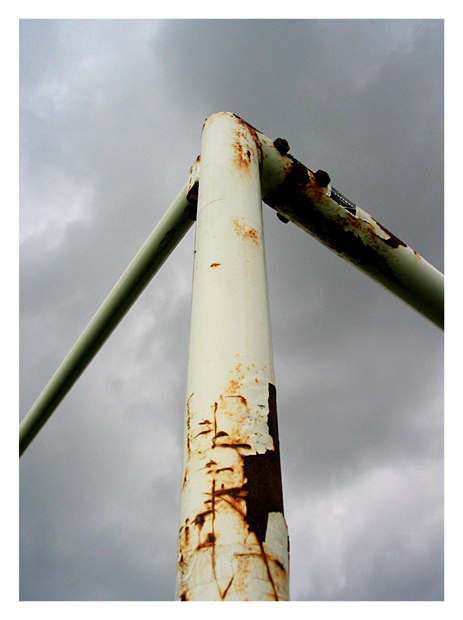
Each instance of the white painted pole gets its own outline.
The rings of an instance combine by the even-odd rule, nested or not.
[[[178,554],[177,599],[209,601],[226,600],[288,600],[288,535],[284,518],[276,410],[276,396],[271,342],[259,172],[260,146],[254,130],[230,113],[219,113],[208,118],[203,129],[197,218],[184,457],[184,472]]]

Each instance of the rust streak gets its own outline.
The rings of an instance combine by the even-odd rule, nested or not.
[[[187,412],[187,418],[186,422],[187,430],[186,436],[187,448],[188,453],[190,453],[190,436],[191,422],[190,401],[193,395],[194,395],[194,391],[188,399],[186,404]]]
[[[215,448],[215,442],[217,434],[217,410],[218,406],[217,402],[214,402],[214,409],[213,413],[214,417],[214,433],[212,441],[212,448]]]
[[[248,406],[247,399],[241,395],[228,395],[227,398],[235,398],[239,399],[246,409],[249,410]]]
[[[244,222],[244,219],[241,223],[236,217],[233,221],[235,232],[245,241],[249,241],[257,246],[259,242],[259,234],[257,230],[251,227],[247,227]]]
[[[221,498],[220,496],[220,500],[225,502],[226,503],[237,512],[241,515],[241,516],[245,521],[246,515],[246,513],[235,503],[226,497],[222,496]]]
[[[209,429],[199,432],[196,436],[195,434],[195,439],[201,435],[207,434],[213,431],[210,429]]]
[[[286,570],[283,564],[277,559],[273,558],[272,561],[276,564],[278,568],[284,572],[286,572]]]
[[[261,163],[263,158],[262,155],[262,148],[260,140],[258,136],[261,132],[245,121],[240,117],[235,114],[233,116],[237,119],[238,123],[242,126],[243,130],[251,135],[254,142],[257,148],[259,155],[259,168],[261,168]]]
[[[235,163],[240,170],[247,170],[251,164],[252,158],[252,154],[250,150],[246,146],[246,137],[240,133],[238,137],[235,141],[233,145],[235,151],[235,155],[234,159]]]
[[[276,392],[273,384],[268,384],[268,406],[257,403],[257,407],[268,409],[268,432],[273,441],[264,453],[254,453],[248,437],[241,429],[240,416],[245,417],[249,411],[249,396],[243,385],[241,364],[237,364],[227,385],[218,400],[211,405],[212,421],[201,415],[200,427],[190,428],[193,423],[193,410],[190,417],[190,397],[187,402],[188,434],[188,445],[201,435],[210,435],[206,440],[208,446],[202,468],[207,485],[202,498],[200,512],[195,512],[190,522],[186,521],[181,538],[183,554],[190,554],[199,549],[208,562],[217,591],[216,597],[224,601],[231,591],[238,594],[240,583],[245,589],[252,567],[245,562],[231,572],[222,574],[219,551],[219,545],[226,544],[226,528],[229,523],[236,525],[244,542],[250,535],[253,540],[248,542],[255,548],[242,555],[260,557],[261,570],[266,570],[262,576],[268,584],[267,596],[273,600],[279,600],[280,578],[285,569],[281,561],[273,557],[273,552],[265,546],[270,513],[283,512],[277,421],[276,416]],[[181,600],[187,600],[190,596],[185,587]],[[232,448],[235,452],[223,452],[220,448]],[[227,414],[227,425],[222,426],[222,418]],[[181,571],[188,571],[188,558]],[[218,449],[211,454],[210,449]],[[235,399],[232,403],[229,398]]]
[[[224,594],[220,589],[217,577],[216,568],[216,563],[215,550],[216,546],[215,544],[216,540],[215,531],[215,510],[216,512],[215,503],[215,494],[216,496],[215,487],[215,479],[212,482],[212,491],[211,495],[212,499],[212,534],[209,534],[208,538],[211,542],[212,548],[212,569],[214,577],[221,600],[224,598]]]
[[[267,570],[267,574],[270,582],[272,586],[274,592],[275,600],[277,601],[279,600],[278,595],[275,584],[272,577],[268,561],[267,556],[263,548],[263,544],[259,541],[259,545],[261,550],[262,556],[262,558],[265,564]]]
[[[234,575],[233,575],[230,580],[230,581],[224,591],[222,595],[222,600],[224,600],[232,583],[234,579]]]
[[[224,495],[228,495],[234,498],[242,498],[247,496],[248,492],[242,487],[231,487],[233,488],[223,489],[217,490],[215,493],[216,497],[218,497]]]
[[[193,522],[194,524],[200,528],[204,525],[205,519],[205,517],[212,513],[212,510],[207,510],[197,515]]]

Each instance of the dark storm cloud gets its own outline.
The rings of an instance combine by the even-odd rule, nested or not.
[[[403,231],[408,243],[422,245],[418,250],[435,262],[440,256],[432,249],[443,245],[443,221],[439,207],[443,199],[443,115],[438,111],[443,109],[443,41],[441,25],[437,22],[371,20],[345,21],[303,20],[291,22],[291,29],[278,20],[168,22],[154,46],[167,61],[168,90],[178,99],[187,100],[194,116],[196,109],[214,111],[231,109],[274,139],[273,131],[289,139],[294,155],[311,166],[329,169],[333,181],[362,206],[364,202],[377,213],[380,222],[383,212]],[[432,230],[433,240],[424,245]],[[377,175],[380,168],[388,172]],[[415,217],[422,212],[426,217]]]
[[[189,168],[199,152],[202,123],[209,114],[222,110],[233,111],[271,137],[286,137],[293,155],[313,169],[326,168],[337,188],[443,271],[443,24],[439,21],[129,21],[55,21],[21,23],[21,330],[20,347],[21,417],[25,413],[186,180]],[[293,600],[427,600],[443,598],[443,348],[441,332],[388,293],[293,225],[283,225],[266,206],[264,217],[277,387],[285,505],[291,540]],[[169,600],[173,598],[180,487],[194,234],[192,230],[138,301],[21,460],[21,597],[25,600]]]

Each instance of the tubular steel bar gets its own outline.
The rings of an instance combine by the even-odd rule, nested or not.
[[[203,129],[201,155],[192,305],[184,452],[184,478],[182,491],[176,596],[178,600],[214,601],[247,600],[288,600],[288,535],[284,517],[277,422],[276,395],[271,341],[259,173],[260,149],[254,133],[233,115],[220,113],[208,118]]]
[[[283,221],[289,220],[319,240],[325,245],[381,284],[439,327],[444,329],[444,276],[411,248],[375,220],[367,213],[352,203],[331,186],[329,175],[320,169],[314,173],[288,153],[289,145],[283,138],[273,141],[243,121],[237,119],[253,133],[261,151],[261,176],[262,198],[265,203],[275,209]]]
[[[172,251],[194,223],[195,199],[194,195],[197,184],[193,187],[195,180],[190,174],[190,181],[181,191],[111,291],[71,350],[44,389],[20,425],[19,434],[19,444],[20,456],[29,445],[110,335]]]
[[[320,169],[314,173],[289,154],[289,145],[284,139],[271,140],[234,114],[223,111],[208,118],[203,128],[201,155],[191,168],[189,180],[96,313],[20,425],[20,455],[22,454],[197,217],[185,433],[184,464],[176,594],[178,600],[289,600],[289,545],[283,505],[275,389],[262,218],[262,200],[276,211],[280,219],[297,225],[374,279],[443,329],[444,325],[444,276],[423,258],[331,186],[329,175]]]

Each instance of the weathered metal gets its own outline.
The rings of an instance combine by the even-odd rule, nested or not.
[[[201,154],[191,168],[189,180],[93,318],[20,425],[20,455],[25,450],[185,233],[197,220],[185,432],[184,462],[176,596],[180,600],[288,600],[289,544],[283,508],[275,386],[271,340],[261,201],[275,209],[282,222],[292,221],[401,298],[442,329],[444,325],[444,276],[413,250],[331,186],[329,175],[323,170],[312,171],[290,155],[287,141],[278,137],[274,142],[234,114],[223,112],[211,116],[204,124]]]
[[[295,158],[288,154],[289,146],[286,141],[279,138],[274,142],[256,129],[251,128],[259,142],[262,157],[261,168],[262,201],[276,210],[282,221],[291,221],[378,282],[442,329],[444,328],[444,276],[409,246],[331,186],[329,175],[321,170],[313,172]]]
[[[197,219],[184,452],[184,472],[178,554],[177,599],[190,601],[243,600],[288,600],[288,537],[283,508],[276,407],[276,395],[271,342],[259,172],[261,160],[260,146],[254,131],[234,115],[219,113],[209,118],[203,127]]]
[[[25,450],[61,402],[96,354],[173,250],[193,224],[193,220],[189,218],[189,210],[194,209],[194,196],[186,197],[191,188],[188,183],[179,194],[102,304],[82,334],[37,399],[19,426],[19,451],[21,456]],[[193,173],[190,178],[195,178]]]

